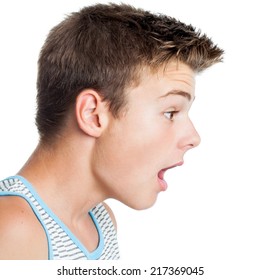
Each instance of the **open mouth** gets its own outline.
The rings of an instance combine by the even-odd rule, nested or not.
[[[166,190],[168,186],[166,181],[164,179],[164,175],[167,170],[174,168],[178,166],[184,165],[183,164],[184,162],[182,161],[180,162],[178,162],[178,163],[171,166],[163,169],[158,172],[158,179],[161,186],[162,191],[165,191]]]

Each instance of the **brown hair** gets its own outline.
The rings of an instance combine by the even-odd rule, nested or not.
[[[148,66],[152,69],[156,69],[173,59],[183,62],[190,66],[194,71],[199,72],[222,60],[223,51],[216,46],[206,35],[202,35],[193,27],[168,16],[155,14],[123,4],[110,4],[106,5],[98,4],[81,9],[79,12],[73,13],[51,30],[41,51],[38,62],[37,99],[38,104],[36,122],[41,139],[45,141],[53,137],[61,128],[66,118],[68,111],[75,102],[77,96],[84,88],[91,88],[97,90],[103,99],[108,102],[109,107],[114,116],[118,118],[121,108],[126,104],[124,89],[138,79],[138,69]]]

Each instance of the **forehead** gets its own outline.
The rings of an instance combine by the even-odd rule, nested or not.
[[[162,78],[162,77],[170,79],[174,79],[177,75],[177,79],[178,78],[188,79],[191,82],[193,82],[195,77],[195,72],[187,65],[183,63],[174,61],[170,63],[168,63],[165,67],[161,67],[158,71],[158,75]]]
[[[143,97],[155,99],[162,97],[167,97],[169,93],[174,93],[180,92],[187,93],[187,97],[189,94],[190,96],[189,100],[194,98],[195,85],[195,73],[189,66],[185,64],[180,62],[172,61],[161,67],[156,70],[151,71],[151,69],[143,69],[140,75],[139,82],[135,87],[131,88],[127,93],[134,93],[129,95],[129,97],[135,98],[135,97],[139,99]]]

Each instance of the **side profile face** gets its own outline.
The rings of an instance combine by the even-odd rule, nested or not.
[[[123,116],[118,119],[110,118],[108,127],[97,141],[94,168],[95,176],[104,187],[110,196],[135,209],[144,209],[152,206],[160,192],[167,190],[167,184],[163,179],[164,172],[183,163],[184,154],[190,149],[197,146],[200,142],[200,138],[191,121],[188,114],[194,98],[195,82],[195,74],[186,64],[173,62],[160,69],[156,74],[149,71],[143,71],[138,87],[127,89],[127,107]]]

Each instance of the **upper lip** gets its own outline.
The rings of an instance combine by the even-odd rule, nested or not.
[[[183,165],[184,162],[182,161],[179,162],[173,165],[166,168],[162,169],[162,171],[165,171],[172,168]]]

